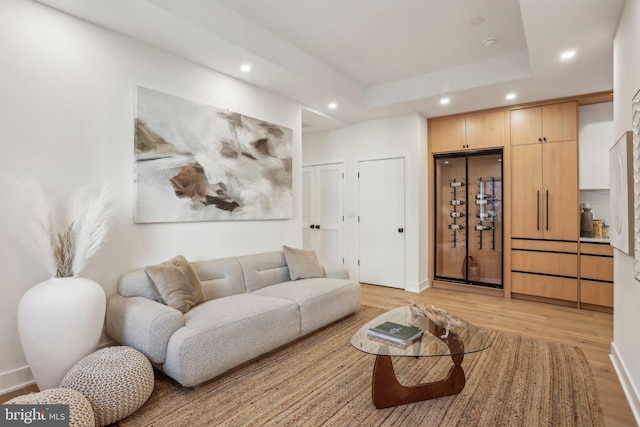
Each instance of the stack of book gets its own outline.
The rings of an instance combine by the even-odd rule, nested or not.
[[[388,321],[368,330],[367,334],[372,337],[389,341],[396,344],[405,345],[422,336],[423,331],[419,328],[402,325]]]

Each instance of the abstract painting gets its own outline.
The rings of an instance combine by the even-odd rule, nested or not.
[[[286,219],[292,217],[293,209],[292,182],[292,129],[229,111],[142,87],[137,88],[135,127],[135,175],[136,197],[135,221],[139,223],[201,221]]]
[[[634,272],[636,281],[640,282],[640,89],[632,99],[632,116],[633,150],[633,177],[634,199],[633,203],[634,209],[634,254]]]

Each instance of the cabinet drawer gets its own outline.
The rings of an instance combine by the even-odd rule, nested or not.
[[[511,277],[512,281],[511,285],[511,289],[513,293],[523,294],[569,301],[577,302],[578,283],[576,279],[563,278],[557,277],[513,272]]]
[[[511,270],[516,271],[549,274],[577,278],[577,255],[573,254],[546,252],[539,252],[527,250],[512,250],[511,255]]]
[[[600,306],[613,307],[613,284],[611,283],[595,282],[581,279],[580,284],[580,301],[583,303],[598,305]]]
[[[586,279],[603,280],[613,282],[613,258],[609,257],[585,255],[584,254],[580,256],[580,279]]]
[[[577,253],[577,242],[567,242],[547,240],[512,239],[512,249],[524,249],[542,251]]]
[[[580,243],[580,252],[583,254],[600,255],[609,256],[613,256],[613,247],[607,244]]]

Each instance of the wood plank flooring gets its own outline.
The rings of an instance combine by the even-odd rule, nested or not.
[[[610,346],[613,339],[613,316],[609,314],[539,303],[506,299],[495,297],[441,289],[429,289],[419,294],[412,293],[396,289],[370,285],[362,285],[362,304],[388,309],[404,305],[407,298],[446,309],[452,314],[478,326],[519,334],[534,338],[558,342],[579,347],[583,350],[593,371],[606,425],[610,427],[635,426],[637,425],[609,358]],[[0,402],[4,402],[17,395],[37,391],[36,386],[30,386],[0,397]]]
[[[543,340],[558,342],[579,347],[585,354],[593,372],[606,425],[610,427],[635,426],[637,425],[609,357],[613,335],[613,316],[610,314],[534,302],[506,299],[457,291],[430,288],[419,294],[391,288],[362,284],[362,304],[388,309],[404,305],[407,298],[411,298],[419,302],[445,309],[452,314],[478,326],[522,335]]]

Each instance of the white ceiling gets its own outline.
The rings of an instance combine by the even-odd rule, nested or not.
[[[159,47],[213,69],[281,94],[303,104],[303,131],[308,132],[344,126],[354,122],[414,111],[432,117],[506,105],[609,90],[613,88],[613,37],[625,0],[179,0],[36,0],[52,7]],[[570,48],[577,52],[571,61],[561,61],[559,55]],[[251,63],[252,71],[243,74],[239,68],[242,63]],[[444,107],[438,102],[443,96],[450,97],[450,103]],[[482,42],[488,38],[495,38],[495,45],[487,47]],[[515,100],[507,101],[505,95],[511,92],[518,94]],[[335,111],[328,108],[329,101],[339,104]]]

